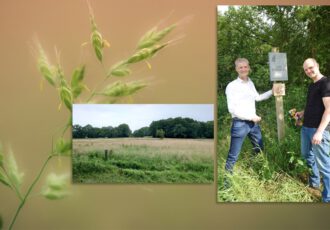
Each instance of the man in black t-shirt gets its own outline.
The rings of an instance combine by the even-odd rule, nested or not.
[[[330,120],[330,79],[322,75],[319,70],[319,66],[315,59],[309,58],[304,61],[303,67],[306,74],[313,82],[309,85],[305,110],[297,113],[298,118],[304,117],[304,120],[301,132],[301,151],[302,155],[306,160],[308,165],[311,169],[311,173],[309,177],[309,186],[313,188],[320,188],[320,176],[321,174],[323,183],[322,200],[324,202],[330,202],[330,131],[329,133],[330,128],[329,124]]]

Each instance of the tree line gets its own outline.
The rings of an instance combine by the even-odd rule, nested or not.
[[[179,117],[175,118],[172,118],[154,121],[149,126],[141,128],[132,132],[128,124],[122,124],[116,127],[109,126],[100,128],[89,125],[84,126],[78,125],[73,125],[72,132],[73,138],[105,138],[128,137],[145,137],[150,136],[156,138],[213,138],[213,131],[214,121],[201,122],[190,118],[184,118]]]

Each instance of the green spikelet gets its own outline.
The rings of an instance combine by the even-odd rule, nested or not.
[[[155,45],[159,42],[173,30],[176,26],[176,24],[174,24],[172,25],[167,27],[162,30],[157,32],[157,28],[155,27],[153,28],[149,31],[142,37],[138,43],[138,44],[137,48],[140,49],[151,47]]]
[[[117,64],[116,64],[113,66],[111,68],[108,74],[107,75],[108,77],[113,76],[119,77],[123,77],[128,75],[131,74],[131,70],[128,68],[128,64],[123,63],[125,62],[121,62]]]
[[[46,183],[41,193],[45,198],[52,200],[56,200],[61,199],[68,195],[67,186],[68,188],[68,176],[66,175],[57,175],[54,173],[50,173],[47,178]]]
[[[54,68],[49,62],[47,57],[43,49],[40,44],[38,44],[39,54],[37,65],[39,71],[42,75],[51,85],[55,86],[55,83]]]
[[[85,70],[85,66],[80,67],[76,68],[72,76],[71,83],[71,87],[73,99],[77,98],[81,93],[82,91],[85,87],[82,83],[84,76]]]
[[[70,111],[72,110],[72,102],[73,100],[71,90],[67,87],[65,86],[61,86],[60,89],[60,98],[61,100]]]
[[[151,52],[151,57],[153,57],[157,52],[166,47],[169,43],[163,43],[165,44],[157,45],[153,46]]]
[[[123,83],[118,81],[106,87],[100,94],[105,96],[114,97],[122,97],[131,95],[138,91],[146,86],[146,83],[135,81],[127,83]]]
[[[71,148],[72,144],[71,140],[66,140],[63,138],[59,138],[55,146],[55,153],[61,156],[70,156],[71,154]]]
[[[8,165],[7,169],[8,171],[8,176],[10,179],[10,180],[16,188],[19,188],[22,183],[23,179],[24,173],[20,173],[18,170],[18,167],[14,156],[12,152],[11,152],[8,159]]]
[[[137,51],[137,52],[127,59],[126,63],[129,64],[131,64],[139,62],[148,58],[151,57],[152,52],[152,48],[144,48],[142,49]]]
[[[103,57],[103,53],[104,41],[102,37],[102,35],[98,30],[93,16],[91,16],[92,31],[91,36],[91,42],[94,49],[96,55],[99,61],[102,62]]]

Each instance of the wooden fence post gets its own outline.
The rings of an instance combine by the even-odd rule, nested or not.
[[[105,150],[104,160],[107,161],[108,159],[108,150]]]
[[[281,141],[285,136],[285,132],[284,117],[283,100],[283,96],[281,95],[275,95],[276,111],[277,124],[278,140]],[[278,53],[279,51],[280,50],[276,47],[274,47],[273,49],[272,47],[272,52]],[[273,83],[276,84],[276,82]]]

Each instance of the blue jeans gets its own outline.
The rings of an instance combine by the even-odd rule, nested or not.
[[[235,164],[237,160],[243,143],[246,136],[248,136],[250,140],[253,145],[255,153],[259,153],[263,148],[263,146],[261,132],[259,125],[251,121],[247,121],[241,120],[234,118],[232,123],[231,132],[231,140],[230,147],[225,167],[225,171],[232,172],[234,165]]]
[[[306,161],[308,166],[311,170],[311,173],[309,177],[309,185],[315,187],[320,187],[320,174],[322,177],[324,188],[322,192],[322,198],[323,202],[330,202],[330,154],[329,156],[330,148],[330,135],[329,131],[324,131],[322,141],[319,145],[315,145],[311,143],[311,141],[317,129],[318,128],[310,128],[303,126],[301,130],[301,152],[303,157]]]

